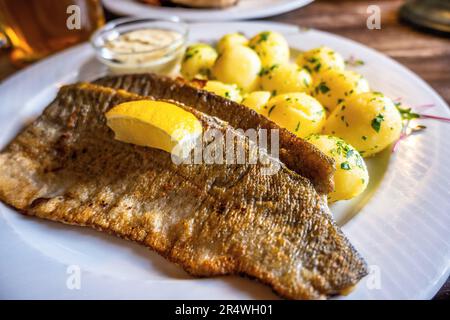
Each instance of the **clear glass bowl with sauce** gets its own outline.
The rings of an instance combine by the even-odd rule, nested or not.
[[[185,49],[189,30],[187,24],[183,23],[178,17],[173,17],[165,20],[157,20],[146,18],[127,18],[115,20],[107,24],[92,35],[91,39],[91,43],[95,50],[97,58],[103,63],[109,67],[112,72],[117,73],[140,73],[151,72],[170,75],[176,72]]]

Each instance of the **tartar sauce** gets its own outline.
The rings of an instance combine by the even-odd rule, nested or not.
[[[120,72],[154,72],[168,74],[173,72],[181,58],[184,48],[184,43],[181,34],[175,31],[160,29],[139,29],[133,31],[127,32],[109,40],[105,44],[105,48],[110,51],[112,58],[108,64],[113,71]]]

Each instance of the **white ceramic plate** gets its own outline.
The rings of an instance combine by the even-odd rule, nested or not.
[[[368,191],[358,199],[333,206],[332,211],[347,236],[369,263],[372,273],[361,281],[347,299],[428,299],[434,295],[449,275],[450,241],[450,168],[447,163],[450,156],[450,125],[439,122],[427,122],[427,130],[404,141],[394,156],[388,151],[369,161],[371,184]],[[89,229],[74,227],[23,216],[0,203],[0,298],[158,298],[162,299],[193,298],[222,299],[277,298],[269,289],[253,281],[234,277],[224,277],[212,279],[193,279],[179,268],[143,247]],[[427,84],[405,68],[381,54],[354,42],[326,33],[313,30],[301,31],[290,25],[256,23],[192,24],[191,41],[213,41],[225,33],[239,30],[251,35],[263,30],[272,29],[284,33],[292,47],[302,50],[325,44],[340,52],[346,57],[353,55],[367,63],[357,70],[368,78],[374,89],[393,97],[401,97],[409,105],[435,104],[428,112],[449,117],[448,106]],[[0,85],[0,148],[12,138],[25,121],[40,113],[53,98],[61,85],[82,80],[91,80],[105,73],[105,69],[95,61],[92,49],[84,44],[47,59],[18,73]],[[71,290],[71,273],[79,269],[81,273],[81,288]]]
[[[141,3],[136,0],[103,0],[105,7],[109,10],[120,15],[139,16],[143,16],[151,18],[160,18],[164,17],[177,16],[187,21],[221,21],[238,20],[262,18],[276,15],[291,11],[313,2],[313,0],[240,0],[236,6],[223,9],[200,9],[176,7],[157,7]]]

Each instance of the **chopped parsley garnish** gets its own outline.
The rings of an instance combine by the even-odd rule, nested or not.
[[[311,74],[312,73],[310,68],[309,67],[305,65],[303,68],[309,72]]]
[[[278,64],[275,64],[269,67],[263,67],[260,71],[258,75],[260,76],[264,76],[269,74],[279,66]]]
[[[362,136],[362,140],[366,141],[367,140],[367,136]]]
[[[318,134],[310,134],[310,135],[306,137],[306,140],[310,141],[308,140],[314,139],[316,140],[320,138],[320,135]]]
[[[325,82],[321,82],[318,86],[317,88],[319,89],[322,94],[325,94],[330,91],[330,89],[326,84]]]
[[[357,167],[362,168],[360,169],[364,169],[364,163],[360,155],[357,155],[355,162],[356,162]]]
[[[395,104],[403,120],[411,120],[413,119],[420,118],[420,115],[417,113],[413,112],[411,108],[401,108],[400,106],[401,104],[399,103],[397,103]]]
[[[362,60],[358,59],[357,60],[353,59],[348,59],[350,60],[346,60],[345,63],[350,66],[361,66],[365,64],[366,63]]]
[[[308,81],[305,79],[303,79],[303,82],[306,87],[310,86],[309,85]]]
[[[348,158],[347,155],[351,156],[350,155],[349,153],[350,151],[354,152],[350,149],[349,145],[342,140],[337,138],[334,138],[336,142],[336,149],[334,149],[336,154],[346,156],[344,157]]]
[[[268,116],[270,116],[271,112],[273,111],[276,106],[274,105],[272,106],[271,106],[268,112]]]
[[[341,169],[345,170],[349,170],[351,169],[349,163],[347,162],[343,162],[343,164],[342,162],[340,166],[341,168]]]
[[[318,72],[319,72],[321,67],[321,63],[318,63],[314,68],[315,71]]]
[[[300,127],[300,122],[298,122],[295,129],[295,132],[299,132],[298,131]]]
[[[270,35],[270,32],[266,31],[268,32],[264,32],[260,33],[260,36],[258,40],[258,43],[260,43],[268,40]]]
[[[185,55],[183,61],[184,59],[184,63],[185,62],[191,58],[196,54],[198,53],[198,50],[187,50],[187,51]]]
[[[372,120],[371,125],[374,130],[378,133],[380,131],[381,125],[384,120],[384,116],[381,114],[379,114]]]
[[[354,151],[351,149],[349,149],[346,154],[346,158],[349,158],[353,156],[354,155]]]
[[[207,77],[208,79],[211,75],[210,69],[206,68],[201,68],[200,67],[199,74]]]

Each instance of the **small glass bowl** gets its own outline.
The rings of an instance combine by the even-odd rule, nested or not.
[[[188,26],[177,17],[172,17],[164,20],[157,20],[146,18],[130,18],[118,19],[110,22],[93,34],[91,38],[91,43],[95,50],[97,59],[109,67],[112,72],[117,73],[141,73],[152,72],[162,74],[171,74],[175,73],[185,50],[189,30]],[[152,29],[173,31],[179,33],[180,37],[165,45],[148,50],[142,51],[137,50],[130,53],[117,52],[106,45],[123,34],[142,29]]]

